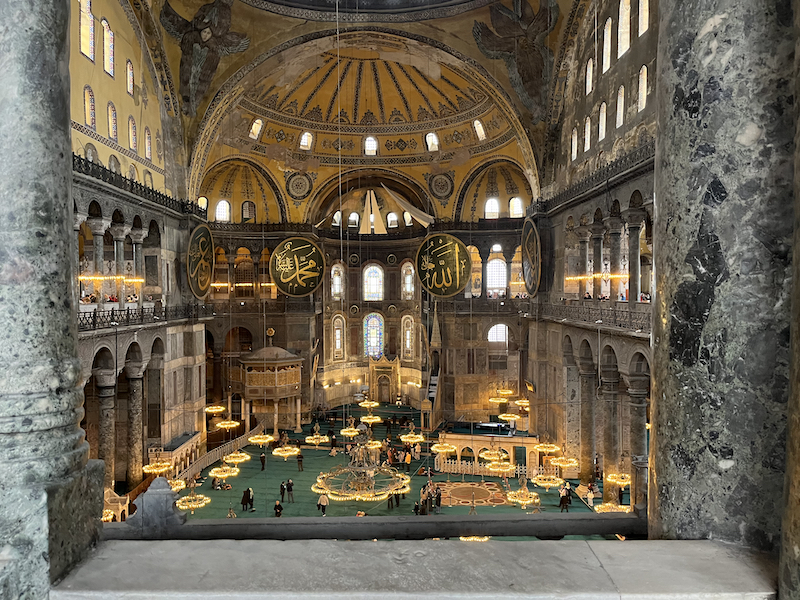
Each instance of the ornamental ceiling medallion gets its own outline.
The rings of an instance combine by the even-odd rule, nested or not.
[[[188,284],[195,297],[202,300],[206,297],[211,285],[211,278],[214,267],[214,247],[212,233],[207,224],[201,224],[193,230],[189,242],[186,260]]]
[[[324,276],[325,266],[324,256],[319,246],[311,240],[303,237],[290,237],[280,243],[270,257],[269,270],[272,281],[280,292],[291,297],[302,297],[307,296],[314,292],[322,282]]]
[[[539,288],[541,273],[541,245],[538,230],[532,218],[528,217],[525,221],[523,226],[521,247],[522,249],[522,260],[523,276],[528,293],[530,297],[534,297],[537,293]]]
[[[436,234],[428,237],[423,242],[418,250],[415,261],[418,275],[422,286],[432,295],[442,298],[454,296],[463,290],[469,281],[472,266],[469,251],[464,243],[454,236],[447,234]]]

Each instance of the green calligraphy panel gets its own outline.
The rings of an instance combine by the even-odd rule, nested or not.
[[[190,289],[197,299],[204,299],[209,291],[214,267],[214,247],[212,234],[210,228],[204,223],[195,228],[190,237],[187,252],[186,264],[187,268],[187,277]]]
[[[465,244],[456,237],[446,234],[436,234],[428,237],[421,245],[417,253],[416,260],[417,273],[423,287],[430,293],[435,296],[444,298],[453,296],[462,291],[469,282],[472,266],[469,252]]]
[[[521,243],[523,276],[524,280],[529,296],[533,297],[537,294],[539,287],[541,275],[541,265],[542,261],[541,252],[541,244],[538,230],[532,218],[527,218],[524,223],[522,233],[522,239]]]
[[[325,269],[324,256],[319,246],[311,240],[301,237],[292,237],[281,242],[270,257],[269,270],[272,281],[280,292],[286,295],[294,297],[304,297],[314,292],[323,281]]]

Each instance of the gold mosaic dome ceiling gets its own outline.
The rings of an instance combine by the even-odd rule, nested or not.
[[[207,198],[210,218],[214,218],[214,211],[218,202],[223,199],[231,204],[231,221],[236,222],[256,221],[261,222],[278,222],[286,220],[286,210],[276,199],[276,191],[271,178],[267,176],[260,166],[241,160],[229,160],[215,166],[209,170],[200,187],[200,196]]]

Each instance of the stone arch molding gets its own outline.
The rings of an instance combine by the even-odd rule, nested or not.
[[[110,352],[112,357],[116,376],[124,371],[129,350],[134,344],[138,344],[141,357],[142,368],[146,369],[150,361],[152,348],[157,339],[164,343],[165,334],[159,330],[142,329],[138,331],[119,332],[115,337],[113,330],[100,335],[94,334],[92,338],[81,339],[79,343],[79,359],[81,367],[81,387],[83,387],[92,375],[95,357],[103,350]]]

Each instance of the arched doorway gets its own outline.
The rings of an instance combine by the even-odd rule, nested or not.
[[[384,403],[388,403],[391,401],[390,394],[390,378],[386,375],[380,376],[378,381],[379,393],[379,402]]]

